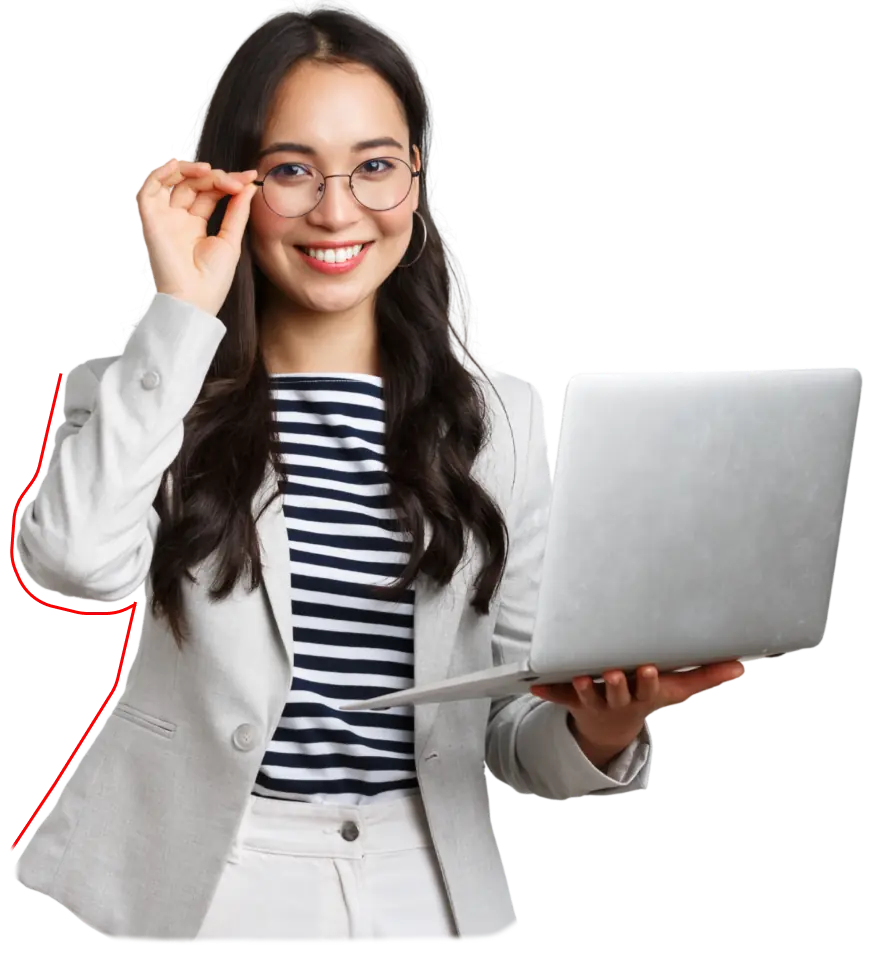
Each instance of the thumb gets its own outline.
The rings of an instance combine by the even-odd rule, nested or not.
[[[250,205],[257,188],[254,184],[250,183],[230,198],[219,230],[217,235],[238,249],[241,245],[244,232],[250,213]]]

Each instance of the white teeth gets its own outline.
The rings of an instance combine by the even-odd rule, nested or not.
[[[330,263],[341,263],[356,256],[363,248],[364,244],[358,244],[353,246],[344,248],[330,248],[326,249],[304,248],[307,255],[313,258]]]

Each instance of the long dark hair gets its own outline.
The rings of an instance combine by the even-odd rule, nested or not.
[[[419,177],[419,212],[427,226],[427,241],[419,258],[406,269],[395,269],[376,293],[377,337],[385,406],[385,466],[400,530],[411,535],[411,555],[401,577],[390,586],[372,587],[375,595],[395,600],[421,571],[440,585],[447,585],[464,554],[469,530],[484,546],[484,563],[476,578],[472,607],[486,615],[505,568],[509,534],[500,507],[470,473],[475,459],[491,436],[484,388],[452,352],[450,334],[468,351],[449,321],[451,287],[446,249],[427,208],[426,176]],[[261,352],[258,319],[266,279],[253,260],[247,231],[232,286],[217,316],[227,326],[198,398],[184,420],[184,437],[178,455],[163,476],[155,503],[160,522],[151,566],[152,610],[167,617],[179,648],[189,638],[183,606],[182,576],[194,579],[189,569],[215,552],[217,559],[210,595],[216,601],[228,596],[247,566],[252,591],[262,583],[262,566],[252,506],[270,457],[278,475],[283,475],[271,409],[270,380]],[[429,109],[419,78],[402,48],[366,20],[340,9],[323,7],[308,13],[284,12],[260,26],[236,52],[217,85],[205,119],[195,158],[227,171],[253,168],[274,92],[290,69],[303,60],[367,65],[390,85],[404,108],[412,143],[419,145],[424,172],[429,154]],[[207,234],[217,234],[229,198],[224,197],[208,224]],[[429,547],[423,551],[424,516],[433,525]],[[419,250],[423,230],[413,230],[410,258]]]

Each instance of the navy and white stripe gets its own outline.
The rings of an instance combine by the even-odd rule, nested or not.
[[[413,682],[413,587],[408,588],[399,601],[378,600],[368,587],[393,581],[407,563],[410,548],[388,503],[389,488],[384,467],[384,404],[382,379],[372,374],[270,374],[271,393],[284,467],[281,483],[289,546],[294,655],[292,685],[282,717],[263,758],[253,790],[256,795],[300,801],[339,804],[366,804],[419,792],[414,761],[414,707],[406,706],[380,711],[339,711],[338,704],[412,686]]]

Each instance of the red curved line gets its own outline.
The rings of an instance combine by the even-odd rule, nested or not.
[[[127,614],[127,627],[112,687],[73,750],[25,823],[8,852],[13,854],[24,836],[56,786],[63,778],[65,772],[76,757],[114,695],[121,680],[121,672],[127,662],[127,651],[136,618],[136,602],[115,610],[78,610],[72,607],[63,607],[56,603],[51,603],[35,595],[24,581],[15,558],[15,538],[18,532],[18,514],[23,499],[39,476],[48,446],[48,440],[64,376],[61,371],[58,376],[43,437],[35,472],[15,503],[15,509],[12,514],[12,527],[9,534],[9,558],[17,580],[26,594],[39,605],[50,610],[58,610],[62,613],[70,613],[77,617],[117,617]]]

